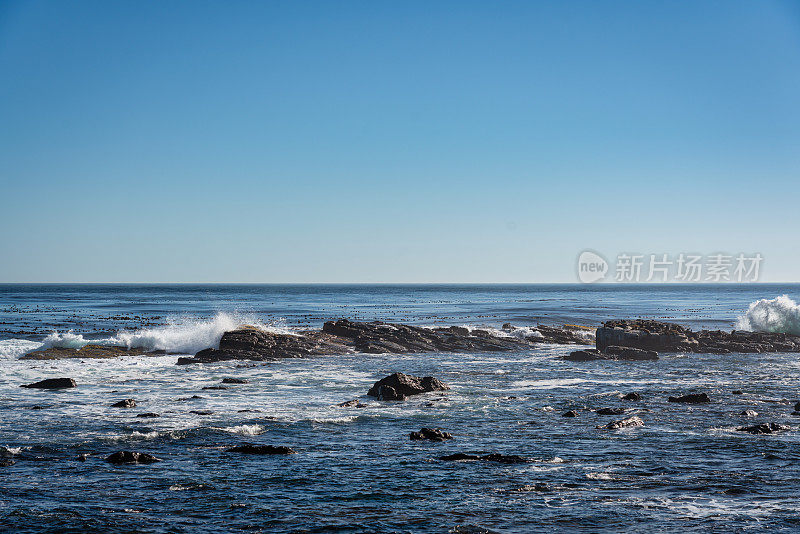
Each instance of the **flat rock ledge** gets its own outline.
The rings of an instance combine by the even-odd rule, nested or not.
[[[141,349],[123,347],[119,346],[89,344],[79,349],[71,348],[61,348],[55,347],[33,351],[26,354],[19,358],[21,360],[42,360],[79,359],[106,359],[127,356],[155,355],[164,354],[164,351],[158,351],[148,352]]]
[[[177,364],[208,363],[231,360],[244,360],[265,361],[279,359],[361,352],[370,354],[391,353],[454,352],[496,352],[522,349],[543,343],[584,344],[591,342],[591,334],[587,340],[586,331],[578,328],[541,326],[534,329],[519,329],[507,324],[499,332],[454,326],[438,328],[425,328],[408,325],[379,322],[357,322],[346,319],[325,322],[321,331],[306,331],[293,334],[270,332],[253,327],[245,327],[224,333],[217,349],[203,349],[192,357],[180,357]]]

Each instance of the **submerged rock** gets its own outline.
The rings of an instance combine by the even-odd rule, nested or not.
[[[261,455],[281,455],[296,454],[295,450],[289,447],[285,446],[259,445],[249,444],[243,444],[238,446],[226,449],[226,452],[235,452],[244,454]]]
[[[768,423],[764,423],[750,426],[737,427],[736,431],[745,432],[756,435],[761,434],[770,434],[776,432],[790,430],[791,427],[772,422]]]
[[[497,453],[481,454],[458,453],[439,457],[440,460],[447,461],[488,461],[509,464],[527,463],[529,460],[521,456],[515,455],[506,455]]]
[[[579,413],[573,410],[570,410],[562,414],[562,417],[570,417],[568,418],[577,417]]]
[[[352,407],[357,408],[362,408],[367,407],[367,404],[362,403],[358,399],[354,399],[354,400],[344,402],[337,405],[337,407],[343,407],[348,408]]]
[[[444,432],[439,429],[425,428],[421,428],[420,432],[411,432],[408,437],[412,440],[427,440],[437,442],[453,439],[451,433]]]
[[[250,382],[249,381],[245,379],[235,378],[223,378],[221,382],[224,384],[247,384]]]
[[[15,464],[16,463],[14,460],[6,458],[0,458],[0,467],[9,467]]]
[[[149,464],[161,461],[162,460],[149,454],[129,451],[121,451],[113,454],[106,458],[106,461],[113,464]]]
[[[133,408],[137,405],[135,400],[133,399],[125,399],[120,401],[119,401],[111,405],[111,407],[122,408]]]
[[[147,412],[145,413],[141,413],[136,416],[136,417],[141,418],[155,418],[160,417],[160,415],[156,413],[151,412]]]
[[[613,421],[605,425],[599,426],[596,428],[601,429],[614,430],[622,428],[643,426],[643,420],[637,416],[633,416],[628,418],[617,421]]]
[[[756,411],[749,409],[743,411],[738,415],[742,416],[749,417],[755,417],[759,415]]]
[[[619,397],[623,400],[630,401],[640,401],[642,398],[640,394],[636,392],[632,392]]]
[[[20,386],[25,388],[48,389],[58,389],[73,388],[77,386],[76,382],[70,378],[51,378],[30,384]]]
[[[693,404],[704,403],[708,403],[712,401],[706,393],[700,393],[698,394],[689,394],[681,396],[676,397],[670,396],[668,399],[669,402],[680,403],[689,403]]]
[[[379,400],[402,400],[407,396],[415,395],[435,391],[443,391],[451,389],[446,384],[433,377],[418,377],[401,373],[395,373],[380,380],[373,385],[367,393],[368,396],[376,397]]]
[[[620,415],[625,413],[626,409],[620,407],[618,408],[602,408],[594,411],[599,415]]]
[[[657,352],[627,347],[609,346],[602,351],[597,349],[585,349],[574,351],[562,357],[562,359],[579,362],[602,360],[637,361],[658,360],[658,356]]]
[[[212,386],[207,386],[201,388],[204,390],[224,390],[231,389],[227,387],[220,385],[216,385]]]

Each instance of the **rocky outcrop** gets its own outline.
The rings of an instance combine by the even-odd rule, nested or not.
[[[439,380],[433,377],[418,377],[401,373],[395,373],[380,380],[373,385],[367,393],[368,396],[376,397],[379,400],[403,400],[406,396],[416,395],[428,392],[449,390],[448,386]]]
[[[492,352],[518,350],[544,343],[585,344],[591,342],[591,335],[587,336],[586,331],[577,327],[557,327],[539,326],[535,328],[518,329],[507,324],[504,330],[469,329],[457,326],[430,328],[380,322],[357,322],[346,319],[325,322],[322,331],[304,331],[293,334],[269,332],[253,327],[243,327],[223,334],[218,348],[204,349],[191,358],[180,357],[177,364],[205,363],[238,359],[255,360],[266,360],[359,352],[371,354],[384,353],[456,352]]]
[[[782,333],[751,332],[734,330],[730,332],[703,330],[695,332],[688,328],[676,324],[649,320],[613,320],[606,323],[596,331],[595,340],[597,349],[604,351],[611,346],[629,347],[659,352],[681,352],[722,354],[736,352],[751,353],[774,352],[800,352],[800,336]]]
[[[458,453],[439,457],[440,460],[447,461],[487,461],[508,464],[513,464],[526,463],[530,460],[521,456],[515,455],[506,455],[498,453],[482,454]]]
[[[623,428],[643,426],[643,420],[637,416],[633,416],[628,418],[616,421],[613,421],[605,425],[599,426],[596,428],[607,430],[614,430]]]
[[[691,404],[708,403],[712,401],[706,393],[700,393],[698,394],[689,394],[681,396],[676,397],[670,396],[668,399],[669,402],[678,403],[689,403]]]
[[[245,379],[233,378],[223,378],[221,382],[224,384],[247,384],[250,382],[249,381]]]
[[[129,451],[121,451],[113,454],[106,458],[107,462],[118,465],[125,464],[149,464],[161,461],[160,459],[149,454]]]
[[[409,434],[409,438],[416,441],[423,440],[427,440],[437,442],[441,442],[447,440],[452,439],[452,435],[448,432],[444,432],[439,429],[425,428],[421,428],[420,432],[412,432]]]
[[[136,407],[136,401],[133,399],[125,399],[123,400],[122,400],[112,404],[111,407],[122,408],[132,408]]]
[[[623,395],[620,397],[622,400],[631,401],[640,401],[642,398],[640,394],[636,392],[630,392],[630,393]]]
[[[160,417],[160,415],[156,413],[150,412],[144,412],[146,413],[141,413],[136,416],[138,418],[155,418]]]
[[[625,413],[625,408],[602,408],[594,411],[599,415],[620,415]]]
[[[24,388],[47,389],[58,389],[73,388],[77,386],[76,382],[70,378],[51,378],[30,384],[19,386]]]
[[[71,348],[61,348],[55,347],[29,352],[18,359],[24,360],[54,360],[75,358],[86,359],[102,359],[115,358],[123,356],[138,356],[148,354],[163,354],[163,352],[157,352],[153,353],[134,348],[129,349],[125,347],[104,345],[89,344],[79,349]]]
[[[562,417],[569,417],[567,418],[577,417],[579,413],[574,410],[570,410],[562,414]]]
[[[337,407],[350,408],[363,408],[367,407],[367,404],[363,403],[358,399],[354,399],[350,401],[343,402],[337,405]]]
[[[285,446],[259,445],[247,444],[243,444],[238,446],[226,449],[226,452],[232,452],[255,455],[281,455],[296,454],[295,450],[289,447]]]
[[[603,351],[596,349],[586,349],[574,351],[562,357],[564,359],[570,361],[577,361],[581,362],[585,361],[606,360],[640,361],[653,360],[658,360],[658,354],[653,351],[646,350],[628,347],[610,346]]]
[[[790,430],[789,426],[772,422],[770,423],[765,423],[749,426],[745,426],[737,428],[736,431],[744,432],[756,435],[763,434],[771,434],[775,432]]]

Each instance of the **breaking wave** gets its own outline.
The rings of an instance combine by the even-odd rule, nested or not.
[[[737,329],[751,331],[784,333],[800,335],[800,306],[786,294],[773,299],[762,299],[751,303],[745,315],[737,318]]]
[[[80,334],[76,334],[71,331],[50,333],[41,343],[30,342],[23,347],[18,344],[13,348],[9,347],[9,351],[19,356],[33,350],[49,348],[73,348],[78,349],[90,343],[95,344],[121,346],[149,351],[162,350],[169,353],[186,354],[193,354],[206,348],[217,348],[223,333],[247,325],[253,326],[268,331],[287,333],[293,333],[282,324],[266,324],[251,316],[232,313],[219,313],[210,319],[176,318],[166,325],[129,331],[123,329],[110,338],[98,339],[86,339]]]

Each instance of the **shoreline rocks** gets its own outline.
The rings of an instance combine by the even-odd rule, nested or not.
[[[790,430],[789,426],[771,422],[769,423],[763,423],[755,425],[739,427],[736,430],[740,432],[744,432],[756,435],[765,434],[771,434],[776,432]]]
[[[437,428],[436,429],[430,428],[421,428],[421,430],[417,432],[411,432],[409,435],[410,440],[415,441],[426,440],[436,442],[440,442],[452,439],[452,435],[448,432],[444,432]]]
[[[643,426],[644,424],[641,418],[637,416],[633,416],[628,418],[617,421],[613,421],[605,425],[597,426],[596,429],[613,430],[624,428],[635,427]]]
[[[248,443],[226,449],[226,452],[233,452],[254,455],[283,455],[296,454],[295,450],[289,447],[285,446],[261,445],[256,445]]]
[[[149,454],[129,451],[119,451],[106,458],[106,461],[112,464],[118,465],[129,464],[151,464],[162,460]]]
[[[120,408],[131,408],[136,407],[136,401],[133,399],[125,399],[123,400],[122,400],[112,404],[111,407]]]
[[[379,400],[403,400],[408,396],[416,395],[428,392],[450,390],[449,386],[434,377],[418,377],[401,373],[395,373],[376,382],[367,392],[368,396],[375,397]]]
[[[689,394],[681,396],[675,397],[672,396],[668,397],[668,402],[679,403],[699,404],[700,403],[709,403],[712,401],[706,393],[698,393],[696,394]]]
[[[123,356],[135,356],[164,354],[164,351],[154,351],[150,352],[135,348],[129,348],[120,346],[106,345],[88,344],[79,349],[54,347],[32,351],[20,357],[19,360],[54,360],[78,358],[83,359],[104,359],[117,358]]]

